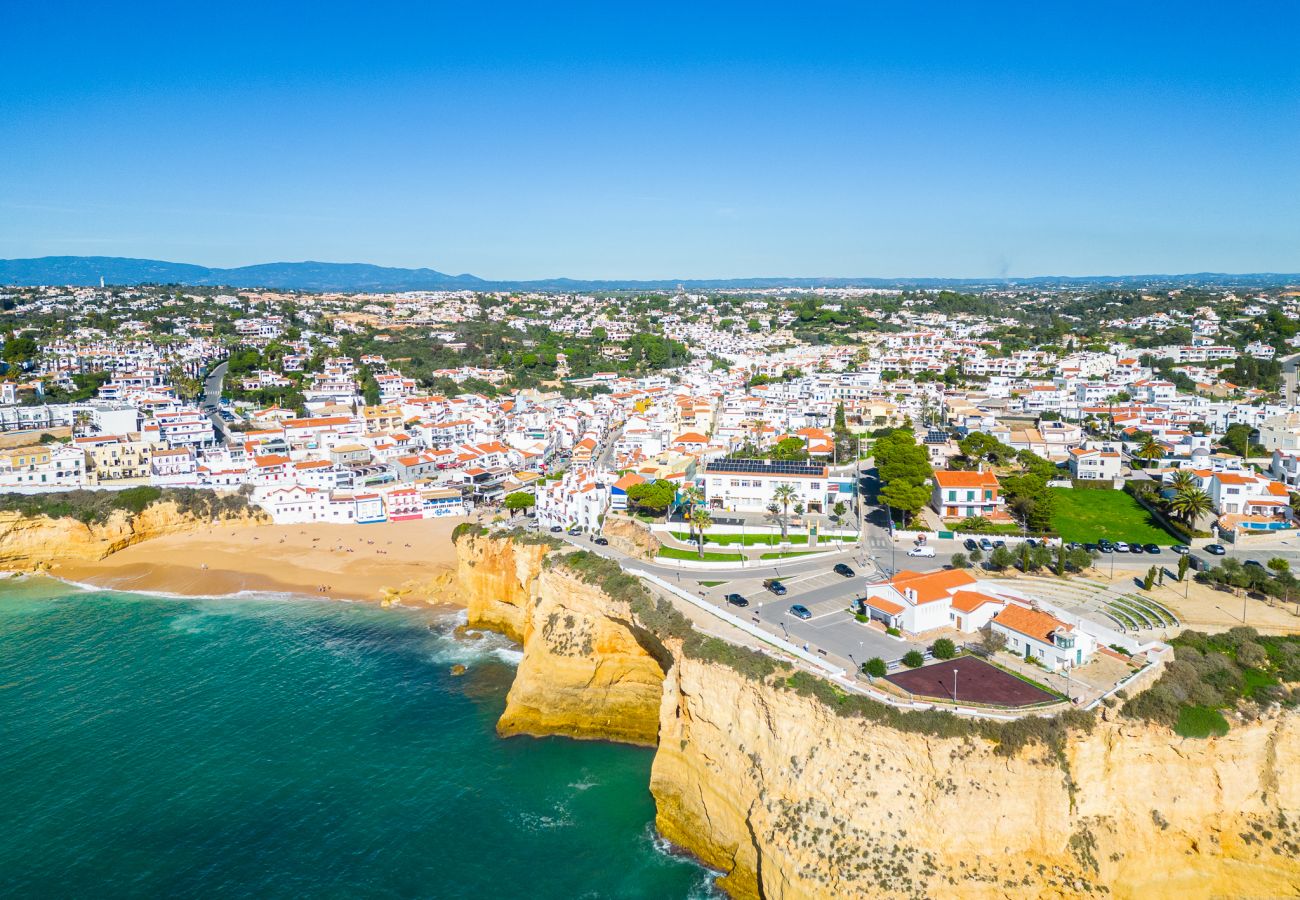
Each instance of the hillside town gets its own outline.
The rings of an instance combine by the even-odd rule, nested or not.
[[[1300,469],[1300,414],[1295,409],[1300,297],[1288,291],[1123,297],[1082,335],[1075,309],[1089,298],[1070,295],[957,295],[835,289],[641,297],[453,292],[351,295],[247,291],[201,294],[149,288],[46,288],[4,290],[6,333],[0,416],[6,447],[0,461],[0,489],[9,491],[110,490],[142,485],[244,490],[277,522],[349,522],[464,515],[524,493],[548,524],[594,532],[607,510],[626,510],[630,488],[660,482],[701,490],[710,510],[764,512],[783,484],[799,486],[798,507],[812,517],[842,514],[854,488],[824,469],[866,457],[875,438],[907,426],[933,466],[931,497],[908,513],[932,512],[933,525],[974,518],[1013,522],[995,475],[967,472],[960,441],[974,433],[1056,465],[1061,480],[1123,484],[1132,477],[1191,480],[1210,502],[1199,516],[1225,532],[1291,529]],[[743,471],[732,460],[799,460],[810,468],[798,478]]]

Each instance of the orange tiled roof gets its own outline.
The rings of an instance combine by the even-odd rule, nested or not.
[[[1070,630],[1070,626],[1046,612],[1016,605],[1009,605],[996,615],[993,620],[1007,628],[1045,643],[1050,643],[1050,633],[1059,630]]]

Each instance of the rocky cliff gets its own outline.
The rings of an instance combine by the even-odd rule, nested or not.
[[[587,583],[571,571],[546,565],[547,545],[471,536],[458,542],[458,575],[464,594],[470,626],[497,629],[523,645],[524,654],[497,729],[502,734],[564,735],[577,738],[606,739],[648,745],[656,742],[664,666],[653,654],[652,637],[634,625],[627,605],[614,602],[598,585]]]
[[[103,523],[86,524],[75,518],[26,517],[17,512],[0,512],[0,569],[39,569],[55,558],[98,560],[135,543],[156,537],[204,529],[210,526],[211,519],[180,511],[175,502],[157,502],[134,515],[118,509]],[[222,523],[228,525],[259,524],[267,520],[255,511],[222,518]]]
[[[628,603],[547,556],[547,549],[477,536],[457,545],[472,623],[505,629],[523,643],[524,656],[500,724],[501,733],[563,734],[658,744],[650,782],[663,835],[726,874],[721,884],[736,897],[1123,897],[1300,896],[1300,716],[1276,714],[1238,725],[1223,739],[1182,740],[1166,730],[1103,716],[1091,729],[1071,732],[1067,741],[1031,742],[1012,752],[964,725],[942,732],[870,721],[807,691],[793,690],[783,677],[764,677],[684,651],[682,640],[660,640]]]

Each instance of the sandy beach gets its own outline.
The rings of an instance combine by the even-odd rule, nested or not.
[[[241,591],[284,592],[352,600],[381,601],[401,595],[410,601],[435,602],[454,599],[443,596],[456,566],[450,531],[463,519],[451,518],[367,525],[272,525],[238,528],[216,526],[206,531],[163,537],[136,544],[99,561],[55,559],[46,571],[60,579],[126,591],[157,591],[189,596],[227,595]]]

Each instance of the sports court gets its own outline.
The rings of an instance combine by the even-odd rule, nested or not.
[[[888,675],[887,680],[915,695],[952,700],[955,676],[957,701],[1013,707],[1018,707],[1055,700],[1055,696],[974,656],[963,656],[952,660],[936,662],[916,669],[904,670]]]

